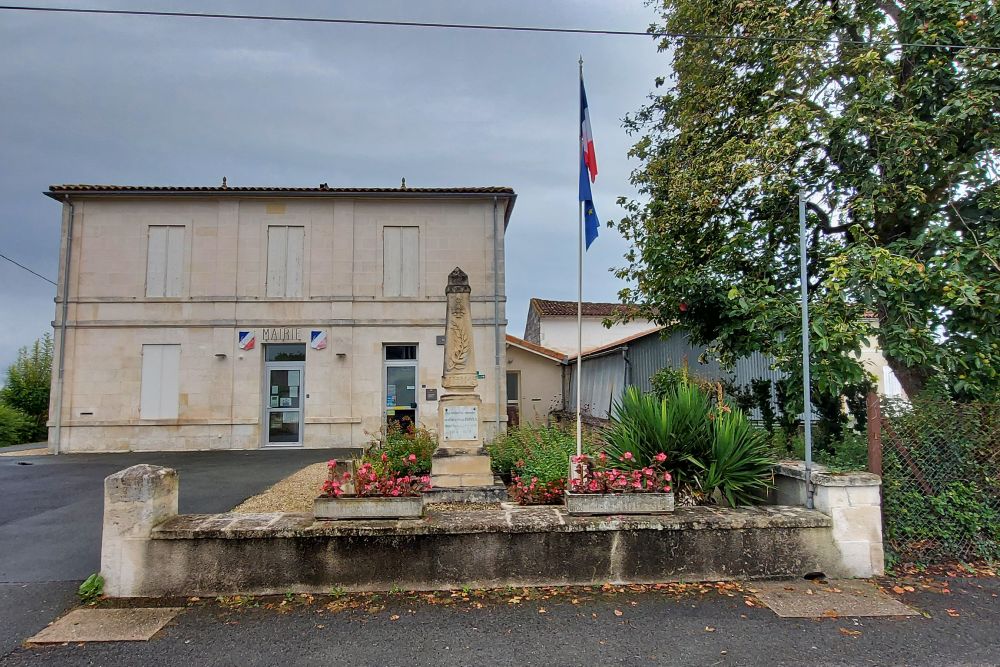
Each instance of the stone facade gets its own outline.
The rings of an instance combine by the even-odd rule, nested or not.
[[[507,188],[436,190],[408,189],[361,191],[323,189],[243,191],[212,188],[197,192],[160,189],[109,191],[55,185],[48,194],[64,204],[62,253],[72,220],[72,252],[69,260],[66,353],[59,451],[253,449],[268,444],[264,422],[268,398],[264,370],[264,348],[271,340],[305,345],[300,447],[361,446],[386,417],[385,345],[416,346],[416,421],[438,431],[436,393],[441,391],[446,278],[457,262],[467,269],[473,293],[471,308],[482,397],[482,432],[489,438],[496,429],[498,397],[503,424],[505,396],[496,397],[496,326],[501,333],[499,373],[506,369],[502,332],[505,327],[503,237],[515,194]],[[142,410],[143,345],[180,345],[175,418],[149,418]],[[151,226],[182,227],[177,295],[147,296],[152,251]],[[297,263],[299,296],[268,296],[269,264],[275,264],[268,234],[276,227],[300,228],[304,237]],[[387,292],[387,228],[407,228],[415,241],[402,247],[409,279],[401,297]],[[312,347],[314,331],[325,336],[325,347]],[[249,332],[255,343],[244,350],[239,338]],[[494,319],[494,285],[499,301],[499,322]],[[58,382],[54,371],[52,415],[55,411]],[[56,307],[58,331],[62,288]]]

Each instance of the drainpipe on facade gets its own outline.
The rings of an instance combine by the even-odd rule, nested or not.
[[[57,367],[54,415],[54,427],[52,449],[53,455],[59,455],[61,447],[61,440],[62,416],[66,337],[68,310],[68,299],[70,280],[70,271],[75,210],[74,204],[70,200],[68,195],[64,200],[68,211],[67,216],[65,243],[65,254],[63,266],[63,276],[61,294],[61,311],[59,327],[59,351]]]
[[[498,209],[497,196],[493,196],[493,226],[494,296],[494,322],[495,344],[495,368],[496,424],[495,437],[499,437],[501,430],[501,340],[499,325],[499,244],[498,219],[497,215]]]

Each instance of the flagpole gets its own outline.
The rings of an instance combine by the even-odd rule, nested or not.
[[[577,455],[582,455],[582,417],[581,413],[582,377],[582,303],[583,269],[583,202],[578,200],[578,279],[577,338],[578,346],[576,376],[576,447]],[[582,126],[579,130],[580,136],[578,143],[578,162],[582,154],[583,149],[582,142]],[[581,55],[579,59],[579,73],[581,84],[583,80],[583,60]]]

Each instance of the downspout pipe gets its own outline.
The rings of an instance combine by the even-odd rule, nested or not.
[[[59,329],[59,339],[55,399],[53,414],[49,416],[54,418],[54,427],[52,447],[52,453],[57,456],[61,451],[62,411],[63,405],[66,338],[68,315],[68,304],[73,236],[75,217],[75,207],[67,194],[64,199],[67,220],[64,246],[65,250],[62,270],[63,276],[60,296],[61,302]]]
[[[499,437],[501,430],[501,355],[500,310],[499,301],[500,297],[499,274],[499,243],[498,218],[498,199],[494,195],[493,200],[493,263],[494,285],[494,323],[495,345],[495,382],[496,414],[495,437]]]

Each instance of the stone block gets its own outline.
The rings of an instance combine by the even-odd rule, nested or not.
[[[492,483],[493,476],[491,470],[489,456],[460,454],[455,456],[437,457],[433,459],[433,473],[435,478],[441,475],[487,475],[489,479],[488,483]]]
[[[110,475],[105,480],[103,529],[102,533],[101,572],[105,580],[105,593],[110,596],[131,596],[146,574],[145,547],[155,526],[175,516],[178,510],[178,476],[173,469],[153,465],[141,464]]]

